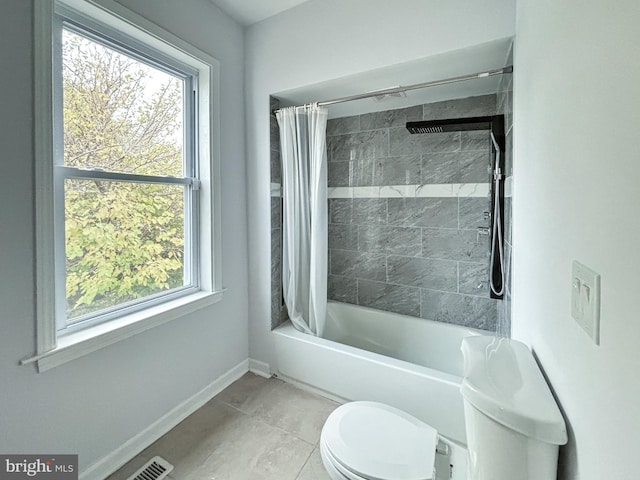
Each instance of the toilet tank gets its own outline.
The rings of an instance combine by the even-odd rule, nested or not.
[[[567,443],[567,435],[564,420],[547,384],[530,350],[523,343],[510,339],[486,336],[475,336],[463,339],[461,348],[464,356],[464,372],[461,391],[464,401],[465,422],[469,455],[468,468],[468,480],[557,480],[557,470],[558,446]]]

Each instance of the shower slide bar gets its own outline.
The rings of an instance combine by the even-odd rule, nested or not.
[[[313,105],[318,106],[325,106],[368,98],[395,94],[418,89],[455,83],[474,79],[490,77],[497,75],[508,74],[513,72],[513,66],[511,65],[505,67],[477,73],[448,78],[446,79],[426,82],[415,84],[384,89],[328,100],[310,103],[293,107],[282,107],[285,108],[302,108]],[[273,111],[273,113],[278,113],[279,109]]]

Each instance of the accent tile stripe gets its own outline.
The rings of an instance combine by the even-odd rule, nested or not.
[[[469,184],[435,184],[413,185],[378,186],[356,187],[332,187],[328,188],[328,198],[410,198],[433,197],[488,197],[490,189],[490,183],[471,183]]]

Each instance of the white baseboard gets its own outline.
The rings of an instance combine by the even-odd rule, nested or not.
[[[271,373],[270,366],[268,363],[260,361],[253,359],[249,359],[249,371],[255,374],[266,378],[270,378],[272,374]]]
[[[200,408],[212,398],[246,373],[254,361],[246,359],[223,374],[210,384],[197,393],[174,408],[155,422],[119,447],[92,465],[86,470],[80,473],[79,480],[88,480],[103,479],[109,476],[187,417]]]

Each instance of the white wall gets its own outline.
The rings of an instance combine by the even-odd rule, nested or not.
[[[205,387],[248,356],[247,321],[246,203],[243,120],[243,33],[240,27],[205,0],[178,2],[171,0],[121,0],[128,6],[221,61],[222,122],[223,280],[228,289],[221,303],[141,334],[41,374],[32,366],[18,366],[18,360],[33,355],[35,350],[34,280],[33,121],[32,71],[33,53],[32,30],[32,2],[23,0],[3,0],[0,4],[0,57],[2,64],[0,79],[0,333],[0,453],[79,453],[81,470],[86,468],[150,425],[164,414]]]
[[[514,199],[513,336],[532,345],[556,392],[571,429],[570,444],[561,451],[561,480],[631,479],[639,477],[640,417],[640,301],[638,272],[640,268],[640,149],[637,144],[640,138],[640,63],[638,59],[640,4],[636,0],[572,2],[518,0],[515,63],[515,136]],[[575,258],[601,274],[601,345],[596,347],[572,318],[570,313],[571,263]]]
[[[515,0],[486,0],[482,2],[421,0],[312,0],[248,28],[246,33],[247,169],[248,186],[250,287],[250,357],[268,362],[272,361],[270,334],[270,297],[269,102],[270,94],[406,62],[511,36],[514,32]]]

